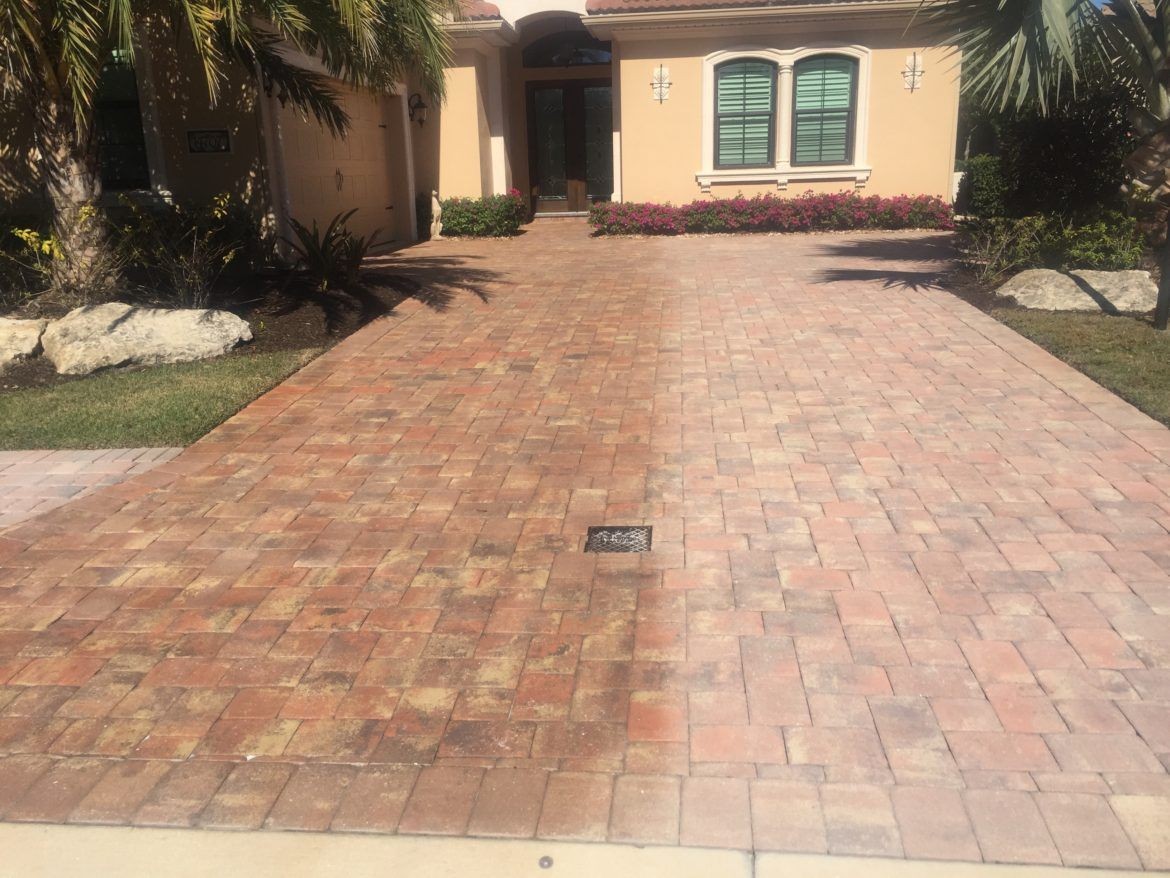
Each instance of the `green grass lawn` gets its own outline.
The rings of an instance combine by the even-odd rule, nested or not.
[[[1009,309],[995,309],[993,316],[1159,421],[1170,426],[1170,333],[1154,331],[1149,320],[1122,316]]]
[[[101,374],[53,386],[0,393],[0,449],[34,449],[181,446],[192,443],[317,355],[319,350],[297,350],[222,357],[207,361]]]

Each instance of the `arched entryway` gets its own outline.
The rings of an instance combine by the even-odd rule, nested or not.
[[[536,21],[523,29],[518,61],[523,72],[527,148],[528,192],[537,215],[585,213],[593,203],[610,200],[614,189],[613,148],[613,103],[611,73],[611,46],[590,35],[575,17]]]

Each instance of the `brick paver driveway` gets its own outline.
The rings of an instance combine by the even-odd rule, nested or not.
[[[546,224],[511,242],[431,243],[396,257],[432,283],[475,285],[487,299],[458,295],[445,311],[412,304],[351,338],[171,463],[0,535],[0,813],[4,819],[519,835],[1065,864],[1170,867],[1170,433],[930,282],[941,266],[942,238],[903,235],[590,241],[579,224]],[[599,523],[653,524],[653,552],[641,555],[584,555],[584,531]]]

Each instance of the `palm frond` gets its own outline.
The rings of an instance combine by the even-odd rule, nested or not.
[[[73,103],[76,116],[81,120],[89,115],[88,108],[92,105],[105,59],[105,53],[108,43],[105,17],[100,3],[95,0],[59,0],[53,12],[51,29],[59,45],[57,78],[65,87]]]
[[[1044,109],[1063,88],[1077,83],[1084,66],[1106,54],[1101,9],[1090,0],[923,0],[924,22],[962,52],[964,92],[980,102],[999,109],[1018,108],[1032,102]]]
[[[340,102],[339,95],[326,76],[290,63],[279,51],[274,37],[259,35],[255,42],[240,43],[232,47],[237,59],[248,68],[258,71],[261,85],[267,93],[274,94],[282,104],[290,103],[313,117],[335,135],[344,134],[349,125],[349,118]]]

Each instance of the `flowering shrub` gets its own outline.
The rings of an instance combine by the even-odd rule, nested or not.
[[[853,193],[816,194],[809,192],[795,198],[783,198],[771,195],[702,200],[683,205],[644,203],[605,203],[592,206],[589,221],[600,235],[634,234],[663,235],[703,232],[791,232],[872,229],[953,229],[954,223],[952,206],[936,196],[863,196]]]
[[[443,235],[497,237],[514,235],[528,218],[528,207],[521,193],[513,188],[507,195],[496,195],[479,198],[452,198],[441,201]]]

